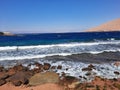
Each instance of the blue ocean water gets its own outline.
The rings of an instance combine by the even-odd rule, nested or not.
[[[77,42],[88,42],[98,40],[98,41],[101,40],[107,40],[112,39],[112,38],[116,40],[120,40],[120,32],[88,32],[86,33],[55,33],[39,34],[20,34],[16,36],[0,36],[0,46],[21,46],[36,45],[41,45],[56,44],[64,43]]]
[[[119,51],[120,49],[120,32],[82,32],[80,33],[53,33],[35,34],[19,34],[15,36],[0,36],[0,60],[14,60],[34,58],[39,58],[47,56],[60,55],[67,55],[83,53],[94,53],[92,54],[99,53],[105,51]]]
[[[80,77],[78,76],[83,76],[89,79],[90,81],[91,77],[87,77],[86,74],[88,72],[84,72],[83,73],[82,68],[88,67],[89,63],[95,66],[95,69],[91,71],[96,75],[94,76],[101,76],[107,78],[116,78],[116,75],[115,76],[114,71],[120,71],[120,68],[114,66],[114,62],[116,61],[120,61],[120,32],[89,32],[83,33],[56,33],[36,34],[19,34],[15,36],[0,36],[0,65],[5,66],[3,67],[7,68],[11,67],[17,64],[22,64],[27,67],[30,63],[32,65],[28,68],[32,69],[37,67],[33,63],[38,62],[42,64],[47,62],[51,64],[51,66],[55,66],[62,65],[62,69],[56,72],[60,74],[64,72],[67,75],[74,76],[78,78]],[[119,74],[117,77],[120,78]]]

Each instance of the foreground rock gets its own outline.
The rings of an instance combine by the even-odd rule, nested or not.
[[[44,63],[43,69],[45,70],[49,70],[51,66],[49,63]]]
[[[22,84],[28,84],[29,80],[28,82],[29,77],[30,77],[28,73],[22,71],[20,72],[19,72],[12,76],[8,79],[9,82],[13,82],[11,83],[16,86],[20,86]]]
[[[59,81],[59,75],[57,73],[53,72],[46,72],[44,73],[40,73],[36,74],[30,78],[29,83],[29,85],[39,85],[47,83],[58,83]]]
[[[64,90],[73,90],[78,86],[76,85],[80,84],[80,81],[75,77],[71,76],[63,76],[60,81],[59,84],[63,86],[64,86]]]
[[[0,86],[6,84],[6,81],[1,79],[0,82]]]

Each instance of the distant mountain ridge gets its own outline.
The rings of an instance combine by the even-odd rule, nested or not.
[[[116,19],[112,21],[105,23],[96,27],[91,28],[85,31],[90,32],[99,32],[112,31],[120,31],[120,18],[119,18],[117,19]]]

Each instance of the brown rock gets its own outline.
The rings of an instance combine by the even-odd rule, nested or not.
[[[16,73],[16,72],[17,71],[12,68],[10,68],[7,73],[9,74],[7,75],[11,75],[10,76]]]
[[[15,66],[12,68],[16,71],[27,71],[28,69],[29,68],[22,66],[21,64],[16,66]]]
[[[1,73],[4,69],[4,67],[0,66],[0,71]]]
[[[35,73],[39,73],[43,71],[44,70],[42,70],[38,68],[34,68],[32,71]]]
[[[82,68],[82,71],[92,71],[92,68],[88,68],[90,67],[86,68]]]
[[[9,81],[13,83],[13,85],[18,86],[22,84],[28,84],[29,73],[28,75],[26,72],[20,71],[22,72],[18,72],[9,78]]]
[[[38,73],[43,71],[43,65],[39,63],[36,62],[35,64],[36,66],[35,70],[34,68],[35,73]]]
[[[60,65],[58,65],[57,69],[62,69],[62,66]]]
[[[49,63],[44,63],[43,69],[45,70],[49,70],[51,66]]]
[[[89,67],[88,68],[94,69],[96,67],[91,64],[87,66]]]
[[[23,83],[21,81],[15,80],[11,83],[16,86],[19,86]]]
[[[61,76],[64,77],[66,76],[64,75],[66,75],[63,71]]]
[[[56,69],[56,66],[52,66],[51,69]]]
[[[89,67],[83,68],[82,67],[82,71],[92,71],[92,69],[95,69],[95,65],[94,67],[91,63],[90,65],[87,66]]]
[[[35,65],[35,69],[34,67],[31,71],[35,73],[38,73],[43,71],[43,65],[37,62],[33,63],[35,64],[30,64],[26,67],[30,68],[32,65]]]
[[[40,69],[44,68],[43,67],[43,65],[37,62],[35,63],[36,67],[38,67]]]
[[[4,72],[0,72],[0,79],[6,79],[10,76]]]
[[[79,80],[75,77],[71,76],[64,76],[61,81],[62,83],[66,84],[70,84],[77,81]]]
[[[29,85],[38,85],[48,83],[58,83],[59,81],[59,75],[57,73],[53,72],[46,72],[44,73],[40,73],[36,74],[30,78],[29,83]]]
[[[0,86],[6,84],[6,81],[4,80],[0,80]]]
[[[17,72],[24,71],[28,71],[29,69],[28,68],[21,65],[21,64],[19,65],[18,65],[8,69],[8,75],[13,75]]]

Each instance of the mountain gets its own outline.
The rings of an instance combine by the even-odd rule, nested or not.
[[[99,26],[91,28],[85,31],[90,32],[98,32],[111,31],[120,31],[120,18],[115,20],[114,20],[103,24]]]

